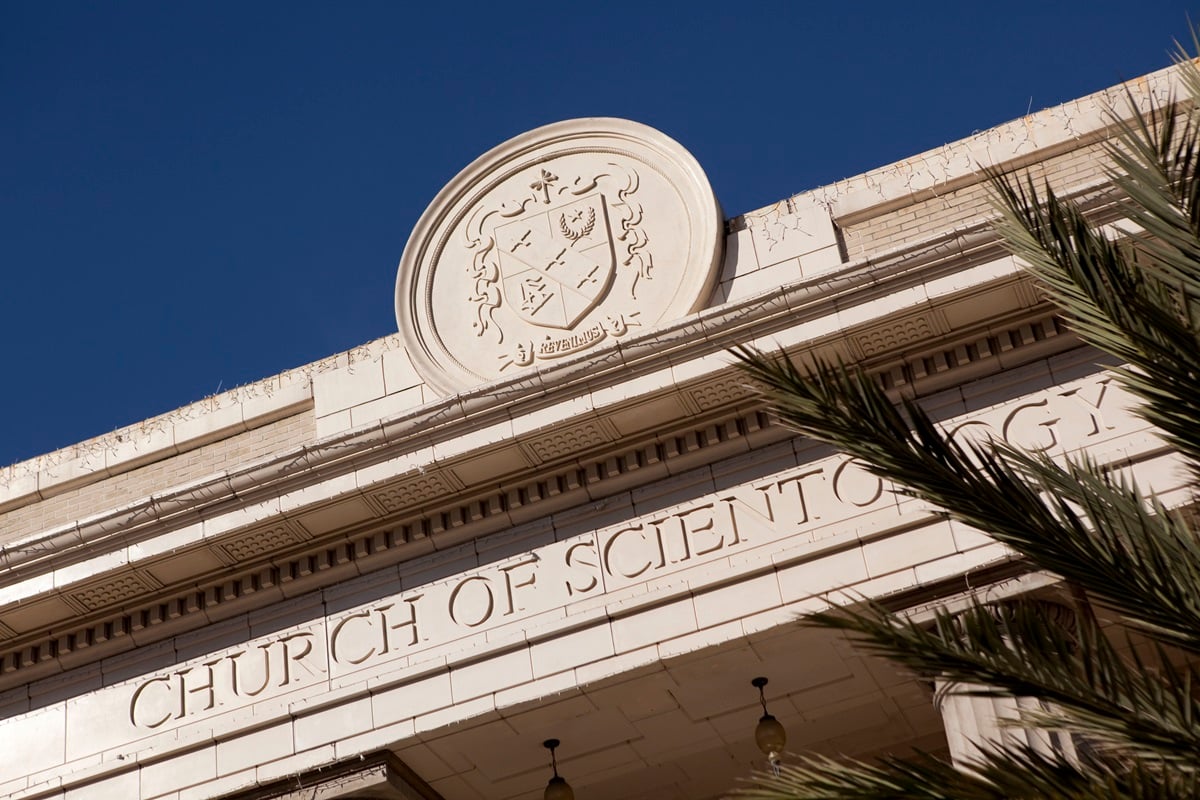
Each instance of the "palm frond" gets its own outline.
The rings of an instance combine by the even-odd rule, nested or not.
[[[1076,632],[1068,632],[1037,603],[1014,601],[999,609],[977,605],[956,614],[937,612],[932,626],[900,618],[869,602],[860,609],[843,609],[811,616],[807,623],[852,632],[866,651],[883,655],[923,676],[983,687],[970,690],[975,694],[1039,698],[1054,709],[1025,715],[1024,723],[1082,735],[1097,749],[1157,763],[1172,763],[1188,771],[1200,762],[1200,729],[1196,725],[1200,704],[1192,695],[1190,679],[1164,683],[1159,677],[1163,660],[1155,671],[1137,660],[1127,661],[1088,617],[1080,615]]]
[[[858,458],[867,470],[895,484],[897,491],[941,507],[952,517],[995,537],[1046,569],[1088,589],[1128,619],[1181,646],[1200,652],[1200,546],[1180,518],[1121,483],[1121,476],[1099,471],[1086,463],[1059,466],[1047,458],[1027,457],[1012,449],[965,446],[947,437],[916,403],[906,402],[898,409],[874,380],[859,370],[823,363],[804,373],[792,362],[743,348],[733,352],[753,379],[765,388],[774,411],[787,426]]]
[[[908,800],[1004,800],[1024,798],[1043,800],[1171,800],[1196,797],[1197,780],[1194,774],[1168,774],[1138,764],[1115,768],[1088,763],[1086,770],[1070,761],[1024,748],[1014,748],[1002,752],[986,751],[968,771],[922,753],[909,759],[885,758],[876,764],[855,760],[837,760],[820,756],[801,756],[779,769],[779,775],[759,773],[750,785],[737,790],[729,796],[741,800]]]
[[[1117,138],[1107,146],[1110,180],[1123,198],[1119,205],[1125,217],[1139,229],[1121,241],[1097,230],[1081,208],[1060,198],[1048,184],[1039,190],[1030,180],[1022,183],[992,171],[992,186],[1001,216],[996,228],[1012,252],[1025,261],[1083,339],[1129,364],[1116,372],[1124,385],[1145,402],[1143,413],[1189,461],[1195,477],[1200,477],[1200,256],[1200,115],[1180,108],[1174,99],[1141,112],[1130,98],[1130,117],[1114,117]],[[1200,100],[1200,74],[1192,61],[1179,65],[1194,104]]]
[[[871,602],[812,616],[807,622],[847,632],[866,648],[929,678],[957,682],[965,693],[1037,699],[1012,725],[1064,731],[1086,744],[1074,758],[1017,745],[985,749],[966,766],[926,756],[869,763],[805,755],[735,794],[753,800],[852,798],[1195,798],[1200,764],[1200,702],[1194,658],[1200,651],[1200,542],[1188,518],[1141,491],[1135,481],[1088,458],[1025,453],[1001,443],[963,444],[945,434],[911,397],[895,403],[864,370],[820,361],[803,370],[785,358],[742,348],[733,352],[786,426],[847,453],[902,494],[915,497],[1014,548],[1034,566],[1059,575],[1083,595],[1116,612],[1144,641],[1119,647],[1091,614],[1080,614],[1072,633],[1027,601],[934,614],[931,625],[900,617]],[[1094,213],[1044,187],[992,172],[1001,238],[1038,279],[1082,340],[1124,362],[1116,376],[1142,403],[1137,413],[1160,430],[1200,481],[1200,71],[1195,62],[1181,58],[1180,73],[1188,102],[1167,101],[1113,116],[1108,174],[1125,221],[1117,232],[1096,228]]]

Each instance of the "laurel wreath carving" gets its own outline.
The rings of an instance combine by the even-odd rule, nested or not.
[[[559,228],[563,235],[573,243],[588,235],[593,231],[596,220],[596,213],[594,207],[589,207],[586,221],[583,227],[578,231],[573,230],[567,223],[565,219],[565,214],[560,214],[559,223]]]

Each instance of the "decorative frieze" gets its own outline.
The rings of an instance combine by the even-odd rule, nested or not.
[[[584,424],[554,431],[548,434],[536,435],[521,445],[539,463],[549,462],[561,457],[576,454],[599,446],[613,440],[613,436],[600,421],[591,421]]]
[[[403,481],[395,485],[386,487],[371,494],[372,498],[388,513],[394,513],[413,506],[425,504],[452,493],[459,487],[457,482],[451,483],[451,478],[439,473],[434,473]]]
[[[739,372],[737,372],[713,381],[707,381],[698,386],[689,389],[689,396],[699,409],[703,411],[731,404],[751,397],[755,394],[748,377]]]
[[[285,550],[310,537],[306,534],[302,534],[293,526],[286,524],[280,524],[257,529],[223,542],[218,547],[236,564]]]
[[[161,585],[148,576],[138,573],[126,573],[116,579],[93,585],[71,594],[72,598],[88,611],[94,611],[99,609],[122,604],[131,599],[145,596]]]
[[[931,341],[936,334],[940,333],[940,326],[936,326],[930,313],[901,320],[891,324],[879,326],[857,336],[856,340],[864,356],[871,356],[909,346],[915,343],[923,343]]]

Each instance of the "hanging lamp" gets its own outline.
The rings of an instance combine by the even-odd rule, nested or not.
[[[574,800],[574,793],[567,781],[558,774],[555,753],[555,749],[561,744],[558,739],[551,738],[544,741],[543,746],[550,751],[553,774],[544,791],[544,800]]]
[[[757,677],[752,680],[752,686],[758,689],[763,713],[755,729],[755,740],[757,745],[773,766],[779,762],[781,754],[786,744],[786,731],[781,723],[772,715],[768,712],[763,688],[769,683],[767,677]]]

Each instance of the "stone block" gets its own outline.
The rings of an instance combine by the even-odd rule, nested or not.
[[[782,602],[791,602],[856,584],[869,578],[861,547],[856,546],[829,555],[780,568],[777,574]]]
[[[103,438],[105,470],[110,474],[126,471],[138,465],[174,454],[177,450],[173,424],[160,418],[114,432]],[[236,410],[226,423],[235,429],[241,424],[240,410]]]
[[[572,669],[581,665],[606,658],[616,654],[609,624],[602,624],[558,636],[533,644],[530,648],[533,675],[539,677]]]
[[[765,267],[835,245],[837,241],[832,219],[828,210],[815,201],[812,195],[800,195],[779,202],[765,209],[745,215],[746,226],[750,230],[758,263]]]
[[[333,743],[337,760],[341,761],[351,757],[393,748],[399,743],[415,736],[415,722],[410,719],[384,726],[375,727],[362,733],[346,736]],[[423,779],[427,779],[425,775],[418,771]]]
[[[256,768],[253,767],[233,773],[224,774],[212,781],[207,782],[199,786],[186,788],[179,791],[177,800],[210,800],[215,797],[222,797],[252,787],[256,784]]]
[[[335,748],[333,744],[327,744],[318,747],[293,754],[280,759],[260,764],[256,771],[256,779],[259,784],[265,784],[321,768],[331,763],[335,756]]]
[[[528,647],[520,648],[498,656],[493,656],[478,662],[459,667],[452,667],[450,673],[452,692],[455,703],[490,694],[513,685],[531,680],[533,676]]]
[[[752,233],[747,227],[740,227],[725,236],[725,253],[721,271],[718,278],[718,283],[725,283],[743,275],[748,274],[760,268],[755,254]]]
[[[313,388],[308,378],[297,370],[243,388],[239,393],[239,401],[242,408],[242,415],[248,429],[274,419],[279,419],[301,411],[313,403]]]
[[[523,706],[532,703],[540,703],[549,698],[556,698],[573,693],[577,688],[575,674],[571,671],[565,671],[535,679],[527,683],[498,691],[493,696],[497,710],[504,710],[514,706]]]
[[[313,375],[313,388],[314,412],[318,418],[380,398],[385,395],[384,373],[381,359],[372,361],[360,361]]]
[[[351,429],[357,429],[378,421],[400,416],[421,406],[424,400],[422,387],[412,387],[350,408]]]
[[[353,426],[349,408],[320,417],[315,419],[315,431],[318,439],[324,439],[353,430]]]
[[[139,772],[135,767],[118,774],[103,778],[75,787],[67,789],[62,796],[62,800],[129,800],[140,797]]]
[[[409,720],[452,705],[454,701],[451,692],[451,684],[449,674],[445,672],[397,685],[373,690],[371,699],[372,717],[376,725],[385,725],[400,721]]]
[[[0,509],[10,505],[14,507],[37,499],[38,477],[36,472],[27,468],[25,464],[17,464],[4,468],[0,468]]]
[[[216,777],[216,746],[209,745],[190,752],[174,755],[165,759],[143,765],[141,769],[141,797],[150,798],[173,792],[208,781]]]
[[[622,652],[611,658],[578,667],[575,672],[579,686],[585,686],[618,675],[623,675],[631,671],[660,662],[657,644],[649,644],[636,649]]]
[[[494,696],[490,694],[462,702],[456,702],[451,706],[444,708],[419,716],[415,721],[415,731],[418,736],[432,734],[431,738],[436,738],[436,732],[446,726],[458,723],[493,712],[496,707]]]
[[[843,267],[846,263],[843,259],[839,247],[831,246],[804,255],[799,259],[801,273],[804,281],[809,281],[817,277],[834,272]]]
[[[697,592],[693,598],[697,624],[702,629],[779,606],[782,602],[777,577],[773,571],[750,579],[744,579],[730,585],[707,591]]]
[[[803,275],[798,259],[793,258],[736,278],[723,285],[726,302],[733,302],[775,291],[793,285],[802,279]]]
[[[59,702],[17,717],[0,721],[0,746],[4,754],[0,762],[0,784],[23,776],[50,769],[64,762],[66,758],[65,703]]]
[[[70,454],[64,453],[62,458],[43,465],[38,474],[38,491],[44,497],[66,491],[70,486],[95,481],[107,475],[104,454],[102,450],[86,451],[81,448],[74,448],[75,452]]]
[[[618,653],[627,653],[658,642],[695,631],[697,626],[695,609],[691,598],[687,597],[651,609],[613,620],[612,625],[613,642]]]
[[[295,718],[293,727],[295,748],[298,752],[337,741],[370,730],[373,726],[372,709],[372,697],[362,697],[355,699],[344,699],[327,708],[309,713],[298,713]]]
[[[872,578],[888,574],[895,571],[951,555],[958,551],[948,522],[942,522],[864,543],[863,552],[869,574]]]
[[[382,366],[385,390],[388,395],[424,385],[423,380],[417,372],[408,354],[404,348],[396,348],[386,351],[382,356]]]

